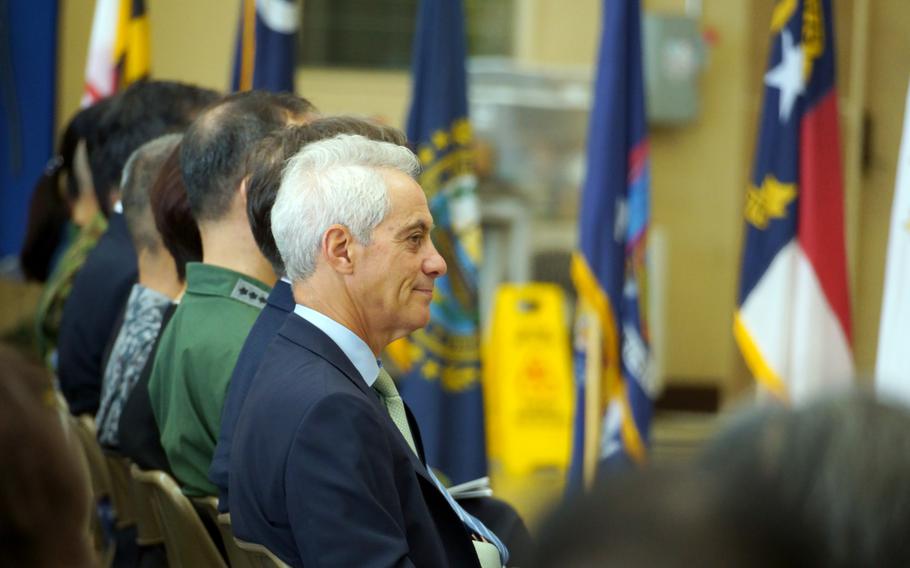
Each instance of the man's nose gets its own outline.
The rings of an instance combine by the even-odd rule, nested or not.
[[[429,276],[433,278],[437,278],[446,274],[447,270],[447,265],[445,260],[437,250],[434,245],[430,241],[430,254],[424,262],[423,267],[424,272]]]

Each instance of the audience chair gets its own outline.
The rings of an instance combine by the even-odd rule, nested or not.
[[[253,568],[291,568],[265,547],[261,545],[242,541],[233,536],[231,524],[231,518],[229,513],[224,513],[217,516],[218,525],[226,542],[230,542],[240,555],[244,558],[242,566]],[[232,557],[232,566],[234,566],[233,561]]]
[[[99,511],[100,504],[111,496],[111,479],[100,447],[97,442],[95,425],[93,418],[87,415],[76,417],[67,415],[67,433],[78,445],[78,449],[88,472],[91,483],[91,492],[93,505],[91,513],[91,530],[95,550],[98,556],[100,566],[107,567],[112,565],[116,550],[116,541],[112,538],[108,538]]]
[[[163,533],[154,510],[151,491],[148,486],[137,481],[132,474],[133,463],[127,458],[120,458],[122,464],[126,469],[126,473],[129,477],[129,492],[131,499],[132,509],[136,520],[137,532],[136,542],[140,547],[153,546],[164,544]]]
[[[216,526],[221,537],[231,568],[255,568],[260,565],[249,562],[247,554],[237,546],[231,530],[230,523],[224,524],[219,521],[218,504],[218,499],[211,495],[210,497],[194,498],[193,501],[196,505],[198,510],[202,510],[215,527]]]
[[[156,516],[163,535],[168,562],[171,568],[191,568],[202,567],[227,568],[225,563],[190,501],[182,492],[174,480],[162,471],[143,471],[133,464],[131,471],[133,478],[141,485],[148,489]]]
[[[134,507],[131,487],[133,483],[129,468],[129,460],[124,457],[107,453],[103,453],[111,482],[111,497],[116,515],[116,525],[119,530],[129,526],[135,525],[137,521]]]

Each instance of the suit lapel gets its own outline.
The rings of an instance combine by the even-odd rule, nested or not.
[[[387,410],[374,390],[367,386],[357,369],[336,343],[318,328],[303,318],[292,313],[286,320],[279,332],[283,337],[329,362],[343,374],[376,405],[382,415],[386,417],[389,427],[397,433],[396,439],[408,456],[416,472],[430,483],[433,484],[424,462],[423,448],[417,424],[407,405],[405,407],[409,423],[420,455],[414,453],[389,416]]]
[[[405,404],[404,403],[407,418],[412,435],[413,438],[418,451],[418,457],[422,463],[426,464],[426,458],[418,423],[406,402]]]

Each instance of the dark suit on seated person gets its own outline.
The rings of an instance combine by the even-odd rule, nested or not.
[[[445,273],[446,265],[429,238],[433,222],[424,193],[414,179],[419,166],[415,156],[405,148],[356,136],[340,136],[308,145],[288,162],[271,216],[273,234],[291,280],[297,306],[267,350],[237,421],[231,455],[230,500],[233,528],[237,538],[262,544],[292,566],[384,567],[391,566],[500,566],[508,560],[508,551],[490,531],[456,504],[424,464],[418,430],[388,374],[380,369],[377,355],[392,341],[428,323],[434,280]]]

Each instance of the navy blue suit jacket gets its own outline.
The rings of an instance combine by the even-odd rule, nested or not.
[[[397,567],[480,568],[470,536],[394,424],[381,401],[337,345],[320,330],[299,316],[290,315],[268,348],[241,411],[235,432],[231,456],[230,507],[234,532],[239,539],[262,544],[292,566],[384,568]],[[420,449],[416,422],[411,425]]]
[[[73,414],[96,413],[100,402],[103,356],[119,315],[137,278],[137,257],[122,214],[111,213],[107,230],[101,237],[77,275],[63,311],[58,344],[58,373],[61,390]]]
[[[226,512],[229,508],[229,475],[230,455],[235,426],[243,404],[269,343],[274,339],[288,315],[294,310],[295,302],[291,285],[282,280],[278,280],[269,295],[266,304],[257,318],[242,348],[228,385],[222,412],[219,435],[208,474],[211,481],[219,489],[219,511]]]

